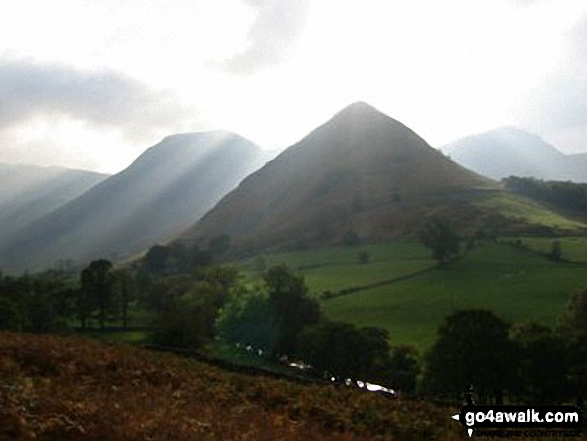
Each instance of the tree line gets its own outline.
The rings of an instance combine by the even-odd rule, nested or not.
[[[587,184],[583,183],[575,183],[568,181],[545,181],[540,179],[511,176],[503,179],[506,188],[519,194],[548,203],[569,212],[583,215],[587,214]]]
[[[418,394],[452,400],[459,399],[465,389],[473,385],[481,401],[550,403],[569,401],[587,395],[587,290],[573,296],[557,324],[551,328],[534,322],[508,324],[490,311],[478,310],[456,311],[438,328],[436,341],[427,353],[421,355],[411,346],[395,345],[385,329],[374,327],[361,327],[328,319],[322,311],[318,300],[311,295],[303,277],[284,265],[265,268],[259,281],[247,278],[233,266],[215,263],[216,257],[226,245],[226,238],[216,242],[214,251],[190,245],[155,246],[139,262],[126,268],[115,268],[111,262],[102,259],[91,262],[75,277],[58,270],[14,277],[0,275],[0,329],[34,332],[55,332],[74,327],[87,328],[90,320],[103,330],[109,321],[116,319],[126,325],[129,305],[149,311],[154,317],[152,341],[173,346],[202,348],[217,338],[232,344],[252,345],[274,359],[283,358],[311,365],[315,371],[342,378],[350,378],[382,384],[408,394]],[[447,226],[438,224],[428,230],[441,243],[448,237],[452,242],[454,234],[441,231]]]

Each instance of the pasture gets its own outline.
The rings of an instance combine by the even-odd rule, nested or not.
[[[365,326],[381,326],[390,332],[392,344],[412,344],[422,350],[427,349],[434,341],[437,328],[446,316],[455,310],[477,308],[493,310],[500,317],[510,322],[534,320],[552,326],[562,313],[569,297],[587,286],[587,265],[554,262],[541,255],[504,244],[487,243],[472,250],[455,262],[445,268],[437,268],[413,278],[327,300],[322,305],[330,318]]]

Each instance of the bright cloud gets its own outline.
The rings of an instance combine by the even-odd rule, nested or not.
[[[0,160],[89,167],[105,171],[118,171],[160,137],[180,130],[231,129],[267,148],[286,148],[351,101],[365,100],[414,129],[434,146],[502,125],[527,127],[565,151],[586,151],[587,116],[587,3],[582,0],[447,0],[442,2],[385,0],[323,0],[319,2],[275,0],[179,0],[175,2],[129,0],[121,3],[113,0],[56,0],[48,3],[29,0],[4,0],[0,4]]]

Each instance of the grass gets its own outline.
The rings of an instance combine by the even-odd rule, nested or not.
[[[437,328],[447,315],[458,309],[477,308],[490,309],[507,321],[523,321],[532,319],[548,325],[553,325],[563,309],[570,296],[587,286],[587,267],[553,262],[541,256],[503,244],[486,244],[473,250],[460,260],[448,267],[436,269],[408,280],[324,301],[324,309],[331,318],[364,326],[368,325],[385,327],[390,333],[392,344],[413,344],[423,351],[434,342]]]
[[[524,245],[528,246],[532,250],[547,254],[551,251],[552,243],[556,240],[560,241],[562,252],[562,258],[574,262],[580,262],[587,263],[587,237],[563,237],[557,238],[535,237],[520,237],[520,239]]]
[[[309,250],[277,254],[265,254],[260,256],[264,261],[267,267],[278,264],[286,264],[304,276],[312,293],[320,293],[327,291],[336,292],[342,289],[380,282],[411,274],[430,267],[434,266],[435,262],[430,259],[430,252],[419,243],[407,241],[397,241],[390,243],[359,246],[332,246]],[[259,256],[244,263],[250,274],[260,274],[254,269]],[[358,256],[361,251],[366,251],[369,256],[369,262],[364,264],[359,263]]]
[[[557,228],[573,230],[587,228],[587,223],[567,218],[546,208],[539,203],[510,193],[502,192],[484,195],[477,199],[473,203],[481,207],[492,209],[511,219],[523,219],[530,223]]]

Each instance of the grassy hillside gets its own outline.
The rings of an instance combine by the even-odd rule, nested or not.
[[[449,418],[455,409],[437,407],[424,401],[393,399],[351,388],[328,385],[305,385],[282,380],[230,372],[191,360],[121,345],[115,346],[86,339],[0,333],[0,440],[85,440],[288,440],[457,440],[465,437],[462,427]]]
[[[417,242],[403,241],[357,247],[328,247],[298,252],[262,255],[265,266],[284,262],[304,275],[311,291],[320,296],[326,290],[335,294],[334,298],[322,301],[325,311],[333,319],[364,325],[382,326],[390,331],[392,344],[413,344],[425,350],[434,340],[437,327],[449,313],[457,309],[476,308],[490,309],[503,318],[512,321],[537,320],[551,326],[562,312],[569,297],[587,285],[587,266],[579,262],[587,262],[587,238],[562,238],[563,257],[580,263],[556,263],[538,253],[504,244],[485,243],[467,253],[460,260],[445,268],[436,268],[429,251]],[[522,242],[538,251],[549,251],[553,238],[521,238]],[[362,265],[358,261],[358,254],[362,249],[370,255],[370,262]],[[245,263],[251,274],[255,274],[254,267],[260,262],[257,257]],[[342,290],[356,291],[340,296],[336,296]]]
[[[242,181],[240,185],[226,196],[184,235],[184,239],[204,239],[223,234],[231,235],[234,244],[249,251],[291,248],[300,243],[311,244],[338,244],[350,229],[363,238],[373,242],[405,235],[414,231],[422,217],[440,211],[463,212],[466,224],[480,212],[461,201],[447,201],[445,196],[476,191],[497,191],[500,187],[498,183],[482,177],[460,166],[429,145],[409,128],[364,103],[355,103],[342,110],[331,119]]]
[[[555,240],[560,243],[562,252],[562,258],[569,261],[587,263],[587,237],[562,237],[558,238],[542,237],[519,237],[519,239],[523,245],[528,247],[532,250],[540,253],[547,254],[551,251],[552,244]]]
[[[262,254],[244,263],[250,272],[258,272],[259,258],[263,261],[266,267],[279,264],[286,264],[305,277],[306,282],[312,292],[319,295],[326,291],[337,292],[341,290],[391,280],[409,275],[434,266],[435,262],[430,257],[430,253],[420,243],[398,240],[391,243],[356,246],[333,246],[304,251],[270,254]],[[363,251],[367,253],[369,261],[363,264],[359,262],[359,254]]]
[[[548,227],[561,230],[576,230],[580,229],[587,230],[587,220],[571,219],[548,208],[545,205],[538,202],[515,194],[504,192],[496,192],[491,194],[480,195],[472,199],[474,205],[483,208],[488,209],[500,214],[509,219],[531,224]]]
[[[324,302],[324,307],[329,316],[335,319],[363,325],[374,325],[384,327],[390,331],[392,343],[414,344],[425,350],[434,340],[436,329],[446,316],[456,309],[478,308],[491,309],[499,316],[510,321],[523,321],[533,319],[551,326],[562,312],[569,297],[587,285],[587,266],[553,262],[542,256],[503,244],[487,244],[471,251],[460,260],[449,267],[433,270],[410,279],[332,299]]]

